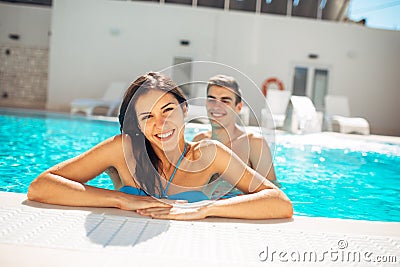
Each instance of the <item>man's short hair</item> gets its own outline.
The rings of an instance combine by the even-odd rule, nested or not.
[[[237,82],[236,79],[230,76],[220,74],[210,78],[207,85],[207,94],[208,92],[210,87],[213,86],[218,86],[227,88],[232,90],[235,94],[235,105],[239,104],[242,101],[241,96],[241,91]]]

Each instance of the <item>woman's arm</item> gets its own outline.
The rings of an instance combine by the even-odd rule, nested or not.
[[[112,165],[123,173],[129,172],[126,167],[124,155],[122,147],[122,136],[117,136],[104,141],[83,154],[54,166],[39,175],[31,184],[28,190],[28,199],[35,201],[51,204],[74,206],[107,207],[115,207],[128,210],[134,210],[145,207],[169,207],[171,206],[149,197],[134,196],[115,191],[98,188],[87,185],[85,183],[97,176]]]
[[[216,164],[220,169],[221,176],[243,192],[248,194],[227,199],[219,200],[204,208],[207,216],[228,217],[234,218],[253,219],[286,218],[292,217],[293,213],[292,203],[284,193],[272,183],[260,174],[249,167],[243,162],[233,153],[228,149],[223,146],[217,144],[217,151]]]
[[[200,207],[188,208],[175,207],[170,210],[160,209],[156,208],[144,209],[138,211],[139,214],[161,219],[172,219],[185,220],[202,219],[210,216],[221,217],[247,219],[259,219],[288,218],[292,217],[293,213],[292,203],[282,191],[264,177],[249,167],[243,162],[230,150],[224,146],[220,145],[215,142],[215,147],[213,144],[209,145],[210,150],[203,150],[203,157],[209,157],[208,152],[213,153],[214,159],[213,166],[224,178],[243,192],[248,194],[239,196],[228,199],[222,199],[215,201],[208,205]]]

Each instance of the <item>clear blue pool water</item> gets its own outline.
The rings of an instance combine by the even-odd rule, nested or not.
[[[278,178],[282,186],[281,189],[290,197],[293,202],[296,215],[354,219],[376,221],[400,221],[400,145],[373,142],[340,140],[333,144],[322,141],[318,144],[306,142],[302,136],[284,135],[275,144],[274,162]],[[85,151],[105,139],[119,133],[119,125],[115,122],[94,121],[84,118],[53,114],[42,114],[30,115],[8,110],[0,110],[0,191],[26,193],[31,181],[39,174],[50,166],[75,156]],[[95,186],[114,189],[107,175],[103,174],[88,183]],[[186,136],[189,141],[199,128],[187,128]]]

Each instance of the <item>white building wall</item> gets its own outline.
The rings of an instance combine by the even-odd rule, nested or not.
[[[48,62],[49,38],[51,11],[51,7],[39,7],[27,5],[18,5],[6,4],[0,3],[0,106],[38,108],[43,109],[46,104],[48,77]],[[19,38],[10,38],[10,36],[14,36]]]
[[[49,48],[49,36],[51,13],[51,9],[48,7],[41,7],[25,5],[5,4],[0,2],[0,44],[6,45],[5,44],[43,48]],[[10,34],[17,34],[21,37],[18,41],[12,40],[7,36]]]
[[[400,32],[372,29],[357,25],[280,16],[264,15],[256,16],[245,13],[240,15],[232,12],[224,15],[219,26],[220,32],[216,47],[217,51],[215,60],[234,66],[248,74],[260,86],[265,78],[275,76],[283,80],[286,86],[291,89],[293,81],[293,69],[295,65],[326,66],[330,72],[328,93],[348,96],[352,115],[365,117],[370,121],[372,132],[399,135],[400,131],[400,119],[394,114],[400,114],[400,107],[397,103],[400,99],[400,77],[399,73],[400,61]],[[319,55],[319,59],[308,59],[310,53]]]
[[[52,10],[49,77],[47,101],[47,108],[54,110],[68,110],[70,101],[77,97],[100,97],[110,82],[117,80],[131,81],[140,74],[152,70],[160,70],[172,65],[174,57],[190,57],[194,60],[205,60],[214,61],[232,66],[250,77],[259,87],[267,77],[275,76],[283,80],[286,87],[291,89],[294,65],[300,64],[314,66],[324,66],[329,68],[329,93],[349,96],[352,115],[365,117],[370,121],[372,133],[400,136],[400,107],[398,103],[400,99],[400,32],[371,29],[359,25],[273,15],[251,13],[175,5],[125,1],[93,0],[54,0]],[[259,95],[243,77],[237,77],[248,101],[252,103],[258,115],[259,109],[262,105]],[[180,39],[190,40],[190,46],[186,47],[179,44]],[[309,53],[318,54],[318,59],[308,59]]]

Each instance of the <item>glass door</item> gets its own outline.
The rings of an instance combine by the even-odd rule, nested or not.
[[[324,69],[315,69],[314,72],[313,87],[312,94],[312,98],[311,98],[317,110],[324,110],[325,104],[324,100],[326,93],[327,95],[328,79],[328,70]]]
[[[191,83],[187,83],[192,80],[192,63],[191,65],[192,60],[191,58],[181,57],[174,57],[173,62],[174,66],[172,70],[172,78],[178,85],[186,95],[188,97],[192,97],[191,93],[192,93]]]
[[[293,83],[293,89],[292,94],[299,96],[306,96],[310,98],[318,111],[323,111],[325,106],[324,100],[325,96],[328,92],[328,85],[329,71],[327,68],[311,66],[295,66],[294,70]]]
[[[295,67],[294,77],[293,84],[293,95],[300,96],[304,96],[306,95],[307,83],[308,72],[308,68],[304,67]]]

